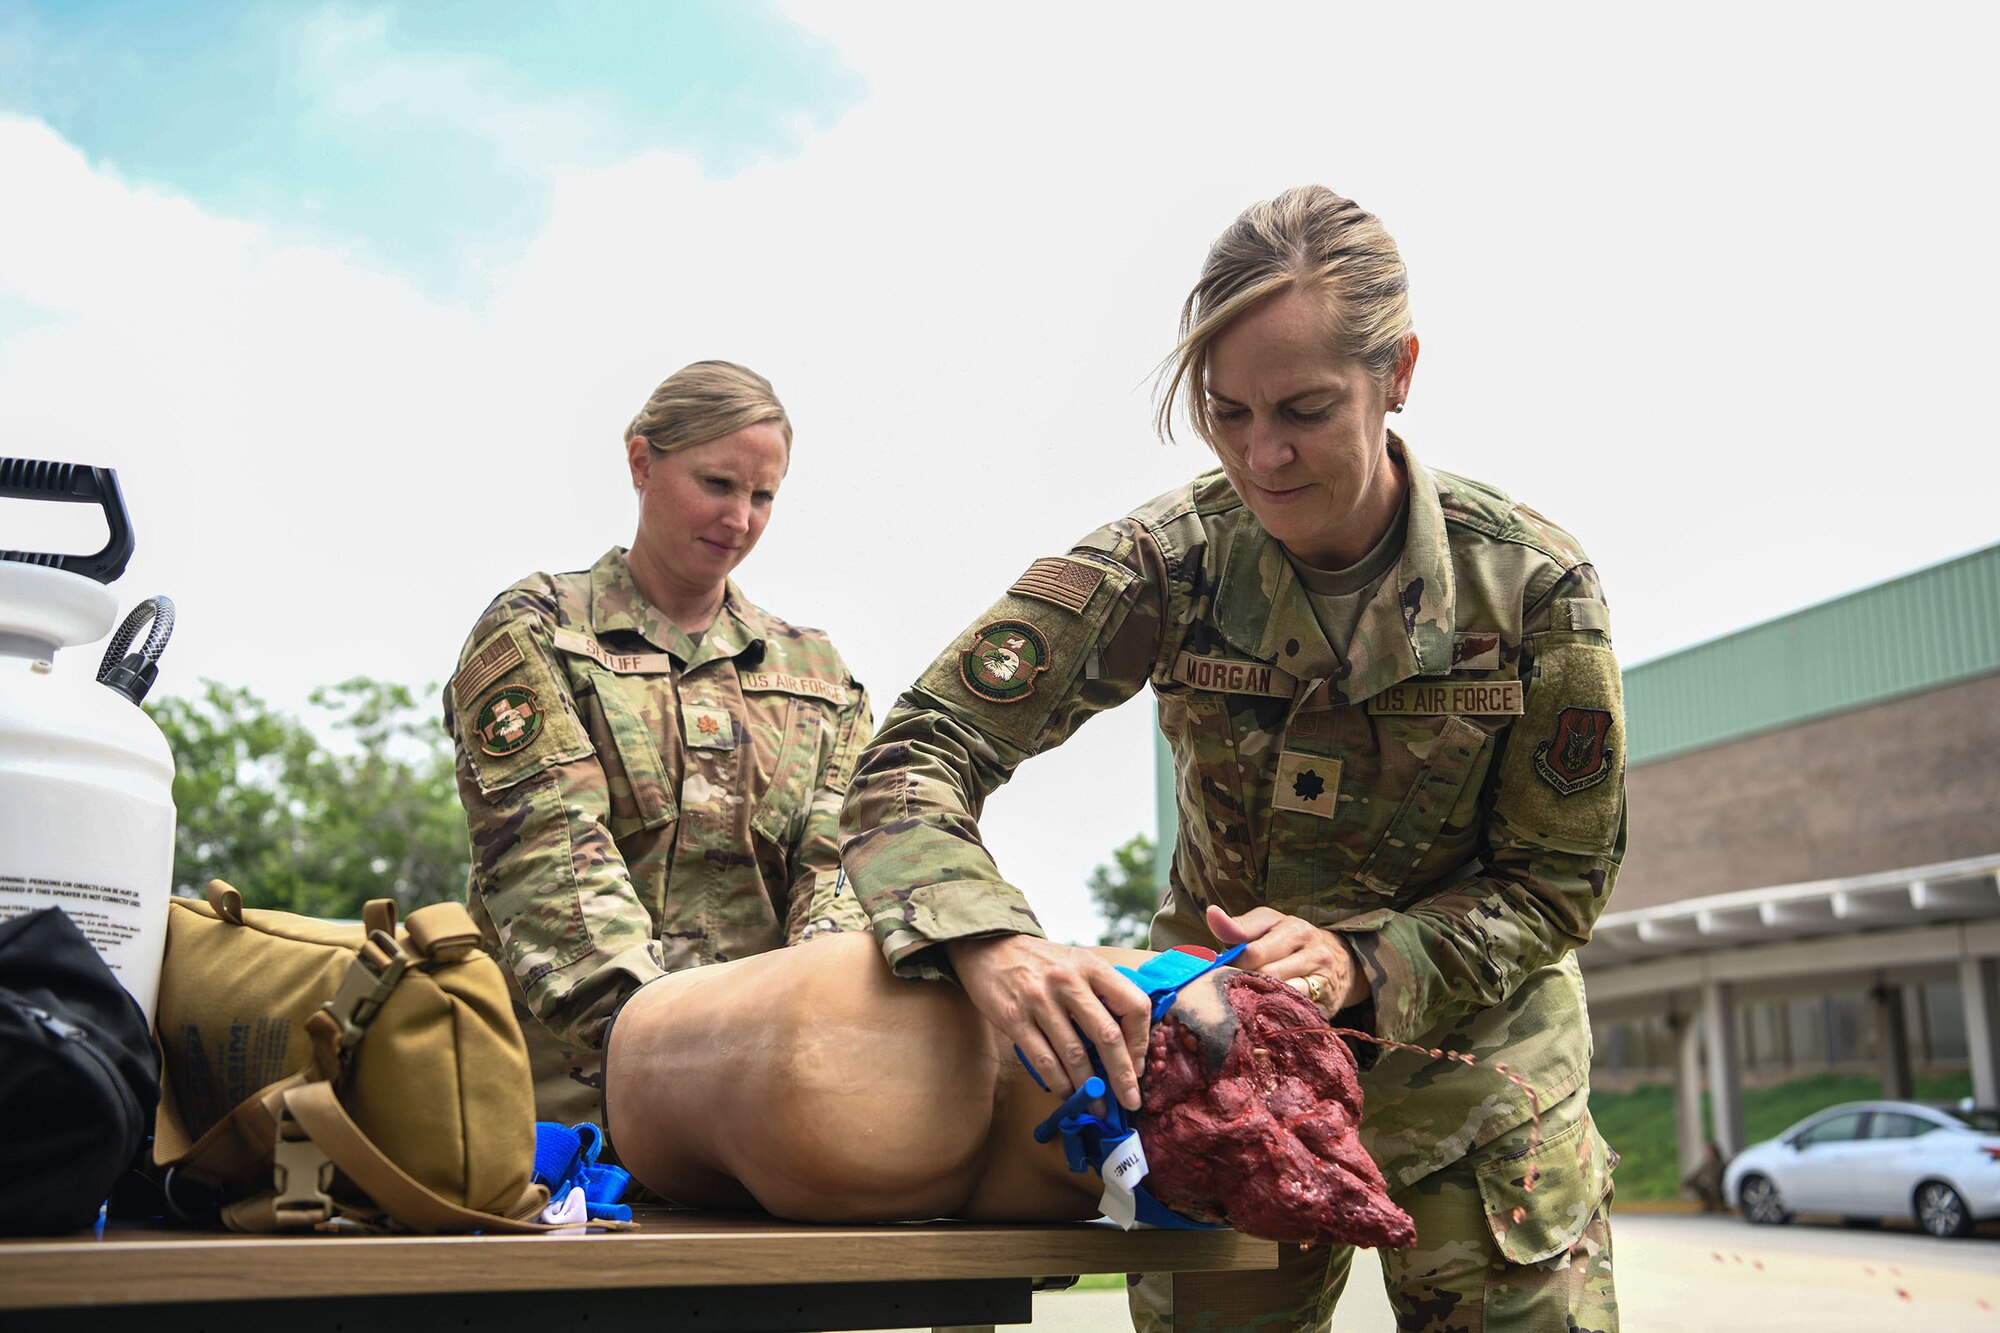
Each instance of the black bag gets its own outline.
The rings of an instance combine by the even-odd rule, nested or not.
[[[143,1012],[76,926],[59,908],[47,908],[0,922],[0,1233],[54,1233],[91,1227],[114,1182],[134,1163],[149,1138],[160,1095],[158,1055]]]

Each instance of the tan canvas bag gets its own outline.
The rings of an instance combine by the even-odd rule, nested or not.
[[[243,907],[239,891],[218,880],[210,884],[206,902],[173,898],[155,1026],[165,1058],[154,1161],[167,1170],[168,1199],[181,1203],[206,1189],[220,1196],[225,1224],[246,1231],[393,1227],[426,1232],[543,1230],[533,1219],[547,1203],[547,1189],[532,1182],[536,1116],[527,1054],[501,971],[480,946],[479,932],[462,904],[433,904],[412,912],[400,931],[389,900],[370,901],[359,926]]]

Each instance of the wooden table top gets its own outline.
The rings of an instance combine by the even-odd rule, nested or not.
[[[664,1287],[1029,1277],[1100,1272],[1265,1269],[1276,1266],[1277,1245],[1228,1231],[1117,1230],[1107,1224],[999,1224],[953,1221],[876,1225],[816,1225],[785,1222],[760,1215],[641,1209],[641,1227],[630,1232],[525,1236],[433,1236],[255,1235],[110,1226],[59,1238],[0,1238],[0,1308],[477,1291],[531,1291],[577,1287]]]

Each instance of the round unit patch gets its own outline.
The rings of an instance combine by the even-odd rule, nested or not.
[[[498,757],[516,753],[531,744],[542,731],[544,713],[533,690],[521,685],[507,685],[494,690],[483,699],[473,717],[473,727],[485,754]]]
[[[996,703],[1014,703],[1032,694],[1035,676],[1048,669],[1049,651],[1047,640],[1040,630],[1024,620],[1010,619],[990,623],[979,630],[971,647],[961,654],[959,672],[964,685],[978,697]]]

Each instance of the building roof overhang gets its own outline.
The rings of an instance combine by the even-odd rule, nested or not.
[[[2000,918],[2000,852],[1979,857],[1851,877],[1745,890],[1603,915],[1578,959],[1591,974],[1628,964],[1730,948],[1772,944],[1865,931]]]

